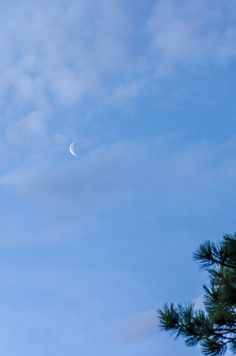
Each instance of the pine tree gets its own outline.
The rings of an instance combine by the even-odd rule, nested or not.
[[[169,332],[176,337],[183,337],[187,346],[193,346],[200,344],[204,355],[208,355],[215,356],[224,354],[228,347],[234,355],[236,352],[236,234],[232,235],[224,235],[222,241],[218,244],[208,241],[200,245],[194,256],[195,260],[200,263],[201,267],[206,270],[209,276],[209,284],[203,286],[204,292],[204,310],[196,310],[193,303],[183,305],[165,304],[162,309],[158,311],[159,320],[161,329]]]

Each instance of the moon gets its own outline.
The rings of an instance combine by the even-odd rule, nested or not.
[[[72,142],[69,147],[69,151],[71,154],[72,155],[75,157],[77,156],[75,148],[75,144],[76,143]]]

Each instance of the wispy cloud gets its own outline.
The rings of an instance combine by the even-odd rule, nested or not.
[[[136,315],[119,322],[116,322],[112,330],[112,338],[116,344],[120,346],[124,346],[128,344],[131,344],[144,341],[149,338],[155,335],[156,337],[158,323],[156,310],[152,309]]]
[[[0,183],[1,188],[15,194],[20,198],[24,197],[25,202],[29,199],[40,205],[47,215],[53,226],[55,221],[62,231],[68,227],[73,229],[74,223],[85,228],[89,228],[91,221],[112,211],[118,211],[122,207],[139,205],[148,200],[153,208],[147,213],[151,215],[154,210],[157,217],[163,215],[167,217],[204,220],[207,213],[209,223],[219,216],[226,207],[234,204],[235,194],[233,188],[236,181],[236,168],[234,154],[236,149],[234,139],[228,141],[218,145],[202,142],[179,148],[179,142],[182,138],[164,138],[141,143],[129,142],[119,142],[92,148],[87,152],[79,155],[76,159],[68,157],[60,164],[50,165],[50,160],[47,156],[48,164],[41,160],[39,165],[30,161],[17,169],[11,170],[1,176]]]
[[[6,138],[8,142],[16,143],[22,144],[22,143],[26,144],[27,143],[35,146],[38,142],[38,140],[42,140],[47,134],[47,128],[46,121],[47,117],[46,112],[42,111],[44,112],[38,111],[33,111],[27,114],[21,119],[9,126],[6,133]]]
[[[107,85],[108,77],[118,71],[122,70],[127,66],[129,53],[127,35],[129,31],[127,19],[116,1],[111,4],[97,1],[93,2],[80,0],[76,2],[72,1],[66,2],[61,0],[52,2],[44,1],[39,4],[35,2],[19,4],[13,8],[9,6],[5,11],[7,12],[1,20],[1,25],[4,30],[0,46],[3,55],[0,63],[2,87],[5,91],[9,88],[14,89],[17,103],[29,101],[39,105],[52,100],[56,101],[60,105],[76,102],[82,96],[88,92],[102,90],[105,81]],[[2,88],[2,97],[4,92]]]
[[[125,202],[133,193],[131,183],[133,179],[132,170],[142,158],[142,148],[126,142],[118,142],[107,146],[103,145],[92,149],[84,155],[81,155],[76,158],[70,157],[68,152],[68,158],[63,164],[51,166],[47,164],[35,165],[30,164],[3,175],[0,182],[1,186],[17,193],[26,198],[29,197],[42,205],[52,219],[59,216],[62,224],[68,221],[83,224],[85,223],[96,215],[101,213],[121,202]],[[61,225],[58,220],[57,225]]]
[[[54,135],[60,133],[60,126],[64,131],[73,129],[71,122],[66,123],[66,117],[62,124],[58,118],[62,109],[69,115],[69,110],[76,110],[83,100],[89,100],[91,109],[94,102],[105,102],[109,96],[112,101],[116,100],[116,92],[120,93],[117,99],[136,95],[139,89],[137,85],[129,83],[137,73],[134,69],[134,58],[130,44],[132,29],[120,0],[108,3],[104,1],[63,1],[50,1],[44,0],[39,3],[35,1],[2,6],[0,28],[1,32],[0,47],[1,56],[0,65],[0,113],[5,119],[2,125],[2,136],[9,149],[14,150],[16,145],[29,140],[30,136],[36,140],[40,136],[41,143],[49,139]],[[126,89],[121,91],[121,85],[126,81]],[[38,146],[34,145],[32,149]]]
[[[236,15],[236,2],[233,0],[225,2],[217,1],[182,1],[170,0],[164,1],[160,0],[156,5],[148,24],[149,30],[152,36],[152,42],[151,46],[156,62],[156,69],[159,74],[169,73],[179,67],[191,67],[197,65],[206,65],[210,64],[221,65],[225,65],[235,60],[236,54],[236,28],[235,23]]]

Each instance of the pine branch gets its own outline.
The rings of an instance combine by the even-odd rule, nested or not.
[[[160,327],[164,330],[169,332],[176,337],[183,337],[187,346],[193,346],[199,343],[202,347],[202,351],[204,355],[215,356],[223,355],[229,346],[231,351],[236,355],[236,234],[232,235],[225,235],[222,242],[218,245],[209,241],[201,244],[194,257],[207,271],[209,275],[209,286],[204,285],[204,303],[207,310],[194,310],[194,306],[191,303],[184,306],[180,304],[175,307],[172,302],[169,306],[165,304],[162,310],[159,311]]]

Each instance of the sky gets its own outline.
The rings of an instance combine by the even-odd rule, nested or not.
[[[199,347],[190,349],[159,330],[156,310],[166,302],[195,302],[197,308],[202,306],[202,285],[207,278],[192,259],[193,253],[204,240],[219,241],[224,233],[235,233],[236,183],[236,0],[184,0],[65,0],[11,1],[0,3],[0,222],[1,226],[0,247],[0,353],[6,356],[78,356],[175,356],[200,355]],[[70,142],[75,142],[76,158],[69,153]]]

